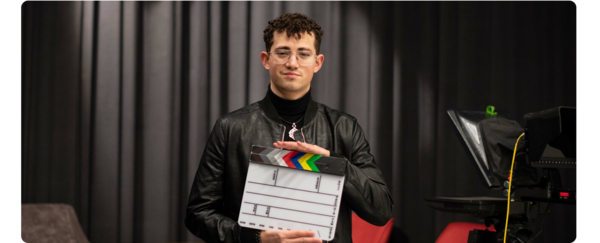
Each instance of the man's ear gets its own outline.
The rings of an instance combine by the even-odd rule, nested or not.
[[[261,60],[262,63],[266,70],[270,70],[269,60],[269,56],[267,52],[263,51],[260,56]]]
[[[316,58],[316,65],[314,69],[314,73],[317,73],[321,68],[324,61],[324,56],[323,54],[319,54]]]

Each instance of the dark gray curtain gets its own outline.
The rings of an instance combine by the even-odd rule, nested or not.
[[[383,172],[395,202],[393,242],[433,242],[450,221],[479,222],[476,217],[434,211],[423,198],[438,196],[501,196],[501,192],[487,189],[477,176],[476,171],[461,146],[445,113],[447,109],[484,110],[488,104],[510,113],[522,124],[524,114],[562,105],[576,106],[575,47],[575,4],[571,2],[26,2],[22,8],[22,203],[67,203],[74,206],[85,233],[92,242],[158,242],[199,240],[187,232],[182,222],[191,182],[212,125],[219,116],[263,98],[270,77],[259,61],[259,53],[265,49],[262,35],[268,21],[286,12],[302,12],[316,20],[325,31],[321,48],[325,58],[323,69],[313,78],[312,89],[315,100],[355,116],[365,131],[379,165]],[[537,242],[571,242],[575,237],[575,206],[556,205],[544,225]]]

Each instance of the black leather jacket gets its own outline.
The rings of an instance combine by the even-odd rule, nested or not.
[[[250,150],[252,145],[271,147],[274,142],[283,141],[284,127],[268,96],[262,100],[230,113],[217,120],[208,140],[193,183],[188,202],[185,223],[190,232],[208,242],[256,242],[256,230],[241,227],[237,222],[239,214],[248,167]],[[330,150],[332,156],[347,158],[346,179],[336,229],[333,242],[352,242],[351,231],[351,212],[353,211],[363,219],[372,224],[381,226],[387,223],[392,214],[393,204],[389,191],[370,151],[369,145],[362,130],[354,117],[311,100],[305,113],[305,124],[294,137]]]

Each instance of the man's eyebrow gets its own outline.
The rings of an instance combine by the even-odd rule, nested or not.
[[[278,47],[274,49],[276,50],[290,50],[290,48],[285,46],[281,47]]]
[[[298,50],[303,51],[311,51],[311,52],[313,51],[309,48],[302,47],[298,48]]]

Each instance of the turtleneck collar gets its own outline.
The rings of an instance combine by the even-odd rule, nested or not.
[[[271,120],[279,124],[288,124],[283,122],[277,111],[274,106],[270,96],[267,91],[266,94],[262,100],[258,102],[265,115]],[[308,105],[304,114],[304,116],[301,122],[308,125],[316,117],[318,110],[318,104],[310,97]]]
[[[271,89],[269,84],[267,95],[271,101],[279,116],[283,119],[287,121],[293,122],[298,120],[303,117],[311,99],[311,92],[310,90],[302,97],[296,100],[290,100],[284,99],[276,95]]]

